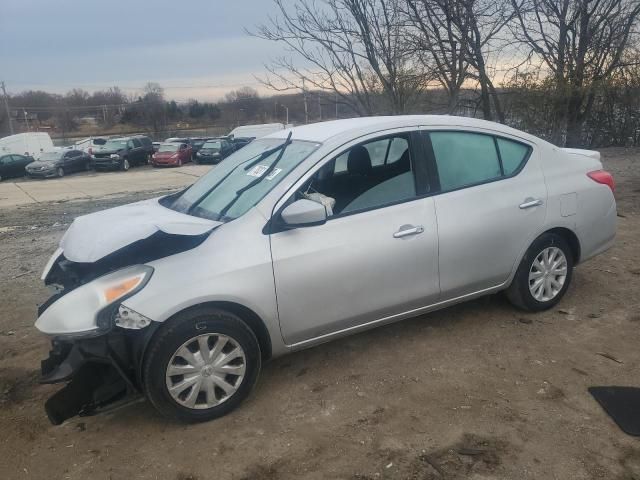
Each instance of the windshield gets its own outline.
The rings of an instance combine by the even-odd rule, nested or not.
[[[108,140],[103,147],[103,149],[110,150],[117,150],[125,148],[127,144],[127,142],[122,140]]]
[[[219,141],[207,141],[207,142],[203,144],[202,149],[220,150],[221,146],[221,142]]]
[[[275,168],[263,178],[264,174],[278,158],[283,149],[275,150],[265,158],[260,159],[260,155],[283,144],[284,139],[262,139],[253,142],[243,149],[233,154],[173,200],[168,207],[181,212],[215,220],[226,221],[237,218],[254,206],[285,177],[317,148],[320,144],[304,141],[292,141],[285,149]],[[264,181],[255,182],[258,178]]]
[[[166,143],[168,144],[163,144],[159,146],[158,152],[174,152],[178,151],[180,144],[176,143]]]
[[[46,162],[50,162],[59,160],[62,156],[62,152],[45,152],[40,155],[39,160],[39,161]]]

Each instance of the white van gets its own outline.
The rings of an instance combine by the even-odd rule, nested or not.
[[[272,123],[270,124],[264,124],[240,126],[232,130],[228,135],[229,136],[235,138],[251,138],[255,139],[260,138],[275,132],[280,131],[287,127],[281,123]]]
[[[40,132],[30,132],[28,133],[22,133],[9,136],[0,139],[0,155],[11,154],[29,155],[35,159],[39,158],[41,152],[53,150],[54,145],[48,133]]]
[[[106,138],[98,137],[89,137],[82,140],[75,142],[72,148],[76,150],[80,150],[91,155],[101,147],[106,144],[107,140]]]

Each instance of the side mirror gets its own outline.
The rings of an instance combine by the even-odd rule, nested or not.
[[[284,223],[290,227],[298,227],[320,225],[326,222],[327,214],[325,207],[321,203],[306,199],[300,199],[287,206],[281,213],[281,217]]]

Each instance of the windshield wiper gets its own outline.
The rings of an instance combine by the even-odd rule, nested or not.
[[[287,147],[292,142],[291,140],[292,132],[290,131],[285,142],[271,151],[269,155],[280,149],[280,151],[277,157],[271,165],[257,178],[245,186],[236,191],[236,195],[219,213],[220,217],[223,218],[229,210],[242,195],[242,194],[268,177],[270,173],[274,170],[277,165],[282,158]],[[253,166],[255,166],[259,160],[266,157],[261,158],[247,165],[244,169],[247,170]]]
[[[185,213],[190,215],[199,205],[205,199],[240,166],[245,164],[245,162],[239,164],[232,169],[222,178],[188,207]],[[256,160],[252,161],[245,170],[253,166],[265,158],[277,151],[286,147],[290,143],[289,139],[291,135],[290,133],[286,141],[279,145],[263,152],[259,154]],[[180,198],[181,197],[177,197],[176,201]]]

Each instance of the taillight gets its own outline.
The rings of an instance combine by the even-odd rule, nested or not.
[[[596,171],[588,172],[587,176],[596,182],[602,184],[606,185],[610,188],[612,192],[615,192],[615,184],[613,176],[608,172],[604,170],[598,170]]]

